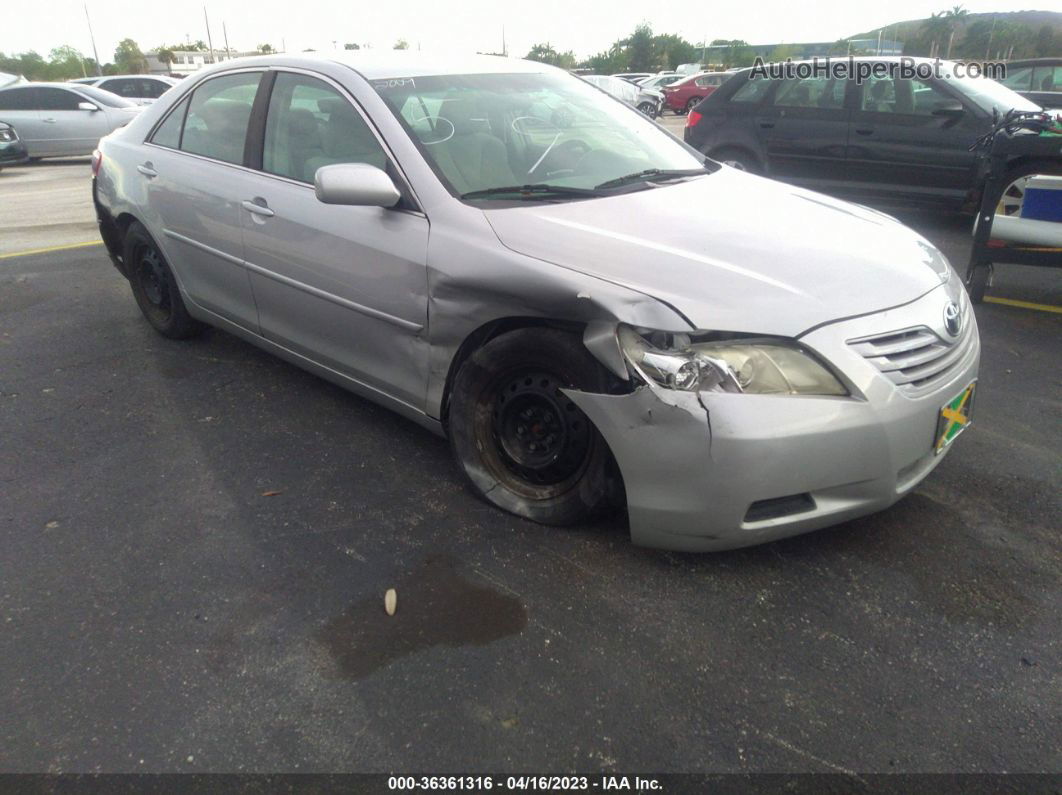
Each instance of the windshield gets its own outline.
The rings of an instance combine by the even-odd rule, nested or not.
[[[375,88],[407,128],[434,169],[456,196],[514,186],[547,185],[567,188],[563,195],[538,192],[537,197],[569,201],[607,182],[638,173],[703,170],[703,160],[640,113],[577,78],[562,73],[449,75],[376,80]]]
[[[949,82],[984,109],[990,111],[995,108],[1001,115],[1012,109],[1024,111],[1034,111],[1039,110],[1040,106],[1023,97],[995,80],[983,77],[957,76],[953,70],[948,76]]]
[[[136,107],[136,103],[130,101],[108,91],[99,89],[92,86],[78,85],[77,91],[94,100],[106,106],[122,108],[127,107]]]

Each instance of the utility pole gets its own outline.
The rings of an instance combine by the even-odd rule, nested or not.
[[[94,56],[97,76],[102,76],[102,71],[95,42],[88,10],[86,2],[84,8]]]
[[[225,58],[227,59],[231,57],[227,35],[227,29],[225,21],[223,21],[223,33],[225,49]]]
[[[208,45],[211,63],[217,63],[211,37],[206,5],[203,8],[207,35],[208,37]]]
[[[502,55],[507,57],[507,49],[505,37],[505,27],[503,23],[502,28]]]
[[[996,16],[993,16],[992,20],[992,24],[986,47],[985,60],[987,61],[990,56],[990,50],[995,28],[996,20]]]

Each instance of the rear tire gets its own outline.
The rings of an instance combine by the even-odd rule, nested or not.
[[[180,291],[171,269],[149,233],[139,222],[132,222],[125,235],[123,258],[133,294],[142,313],[155,330],[164,336],[173,339],[186,339],[199,334],[206,326],[189,315],[181,297]]]
[[[687,101],[683,112],[687,115],[703,100],[703,97],[694,97]]]
[[[608,502],[610,495],[610,453],[605,442],[591,422],[561,390],[565,388],[601,392],[607,388],[607,374],[577,336],[555,329],[531,328],[512,331],[491,340],[463,363],[454,381],[449,410],[449,436],[454,457],[479,496],[498,507],[522,517],[547,525],[569,525],[589,518]]]
[[[715,151],[708,155],[711,159],[729,166],[738,170],[757,175],[763,173],[762,167],[756,158],[744,149],[726,147]]]

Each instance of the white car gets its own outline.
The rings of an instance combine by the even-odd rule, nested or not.
[[[114,75],[110,76],[82,78],[70,82],[86,85],[91,85],[118,95],[140,105],[150,104],[171,88],[180,83],[180,79],[159,75]]]

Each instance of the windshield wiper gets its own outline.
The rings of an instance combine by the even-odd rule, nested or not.
[[[521,200],[532,200],[546,198],[552,195],[564,196],[597,197],[604,195],[596,189],[572,187],[542,183],[495,187],[467,192],[460,195],[460,199],[468,199],[485,198],[510,194],[518,194],[517,198]]]
[[[619,187],[632,182],[665,179],[672,179],[711,173],[707,167],[689,169],[667,169],[651,168],[605,181],[595,186],[597,190]]]

